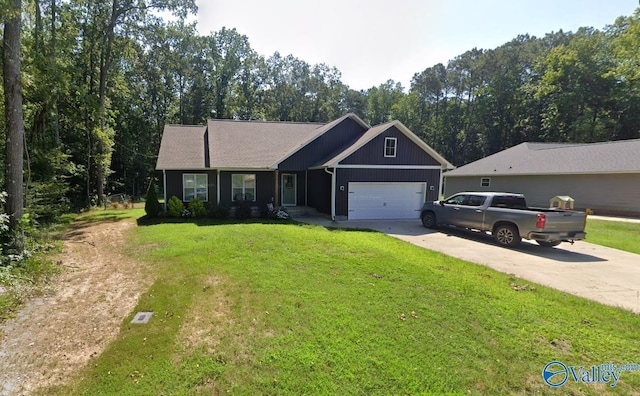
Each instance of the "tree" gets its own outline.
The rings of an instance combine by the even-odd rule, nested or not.
[[[20,63],[21,13],[22,0],[12,0],[5,11],[3,51],[3,82],[5,98],[6,146],[6,152],[5,163],[6,167],[5,182],[5,187],[7,194],[6,207],[5,211],[9,216],[9,228],[17,236],[10,247],[21,251],[24,243],[19,235],[19,223],[23,215],[24,198],[23,193],[23,164],[24,142],[24,121],[23,117]]]

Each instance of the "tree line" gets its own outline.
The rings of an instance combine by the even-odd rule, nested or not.
[[[373,125],[397,118],[457,167],[525,141],[588,142],[640,138],[640,14],[622,17],[602,29],[582,28],[575,32],[554,32],[539,38],[523,34],[495,49],[471,49],[444,64],[432,65],[414,75],[408,88],[390,79],[366,90],[354,90],[342,82],[339,69],[322,63],[312,65],[292,55],[261,55],[251,48],[248,37],[229,27],[207,35],[199,35],[194,24],[185,23],[185,16],[196,11],[195,0],[112,0],[106,3],[93,0],[33,0],[22,4],[21,77],[23,98],[25,207],[34,219],[48,222],[67,210],[98,204],[102,196],[117,192],[144,196],[155,165],[164,124],[201,124],[210,118],[328,122],[351,111]],[[0,134],[5,145],[12,129],[4,99]],[[13,0],[0,0],[5,38]],[[162,19],[160,11],[172,11],[177,17],[171,22]],[[0,87],[0,95],[5,99],[9,93]],[[7,155],[3,154],[2,162],[6,169]]]

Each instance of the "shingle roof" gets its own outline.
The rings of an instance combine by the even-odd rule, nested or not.
[[[209,136],[209,146],[212,168],[226,168],[230,169],[237,168],[266,169],[271,167],[281,158],[317,134],[318,130],[324,124],[307,123],[246,121],[219,120],[208,120]]]
[[[157,162],[156,169],[170,169],[174,170],[189,169],[204,169],[207,167],[204,149],[206,126],[165,125]]]
[[[392,126],[396,127],[439,162],[449,168],[454,167],[397,120],[372,128],[358,117],[351,113],[326,124],[314,123],[245,121],[227,120],[209,120],[206,126],[166,125],[164,132],[156,166],[157,170],[218,169],[274,169],[284,160],[309,143],[349,117],[367,130],[357,141],[322,165],[332,167]]]
[[[640,139],[584,144],[554,143],[524,143],[460,167],[444,174],[448,177],[464,176],[521,175],[572,174],[640,173]]]

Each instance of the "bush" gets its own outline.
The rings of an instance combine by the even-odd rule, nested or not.
[[[168,202],[168,212],[170,216],[175,217],[181,217],[185,209],[183,202],[178,198],[176,196],[172,196]]]
[[[197,198],[194,198],[188,205],[188,209],[192,216],[195,217],[201,217],[205,215],[206,211],[204,204],[201,199]]]
[[[152,181],[149,186],[146,196],[145,201],[145,211],[148,217],[154,218],[158,216],[161,211],[161,206],[157,198],[155,183]]]
[[[236,208],[235,217],[238,219],[248,219],[252,217],[252,202],[250,201],[240,201],[238,207]]]
[[[217,205],[211,210],[211,214],[213,218],[218,219],[225,220],[223,219],[228,219],[230,214],[230,210],[227,206],[221,205]]]

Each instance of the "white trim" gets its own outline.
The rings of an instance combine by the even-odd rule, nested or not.
[[[397,120],[371,128],[380,128],[375,135],[370,136],[365,140],[359,141],[357,145],[353,145],[332,159],[331,158],[332,163],[326,163],[322,166],[334,168],[338,166],[340,162],[358,150],[378,136],[394,126],[409,139],[442,165],[443,168],[448,169],[455,169],[455,166],[449,162],[425,142],[412,132],[403,124],[400,121]]]
[[[357,123],[365,129],[365,131],[371,129],[371,126],[365,122],[359,117],[353,113],[349,113],[337,119],[321,125],[318,129],[320,129],[319,133],[318,133],[311,137],[306,141],[302,143],[297,147],[285,154],[269,167],[273,169],[277,169],[278,165],[318,138],[323,135],[327,132],[333,128],[326,129],[328,125],[333,124],[333,126],[340,125],[345,119],[349,118]]]
[[[253,173],[236,173],[231,175],[231,202],[238,202],[234,198],[234,185],[233,176],[253,176],[254,181],[253,194],[253,198],[251,202],[257,202],[257,175]],[[247,187],[245,187],[245,180],[243,177],[242,182],[242,192],[243,200],[240,201],[245,201],[246,191]]]
[[[282,173],[280,177],[281,184],[280,187],[280,200],[282,204],[282,206],[297,206],[297,174],[293,173]],[[284,201],[284,190],[285,186],[284,179],[285,176],[293,176],[294,201],[293,204],[289,203],[290,204],[285,204]]]
[[[197,180],[198,176],[205,176],[205,181],[206,197],[201,201],[205,202],[209,202],[209,186],[208,173],[182,173],[182,201],[187,202],[185,194],[185,176],[194,176],[194,185],[193,189],[194,191],[194,195],[193,199],[198,198],[197,191]]]
[[[328,168],[324,168],[325,172],[331,175],[332,180],[331,189],[331,217],[332,221],[335,221],[336,217],[336,193],[335,189],[336,185],[336,173],[337,169],[334,169],[333,172],[329,171]]]
[[[384,144],[383,152],[385,158],[396,158],[397,154],[397,148],[398,144],[397,142],[397,138],[393,137],[385,137]],[[393,155],[388,155],[387,152],[387,142],[393,142]]]
[[[441,169],[440,171],[439,184],[439,190],[437,200],[439,201],[443,195],[444,193],[444,173]]]

